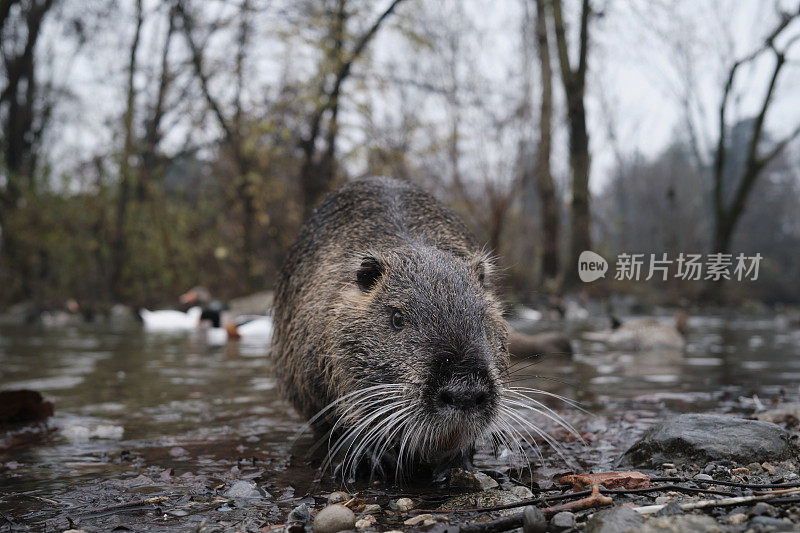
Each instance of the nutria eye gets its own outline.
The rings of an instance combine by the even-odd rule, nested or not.
[[[392,315],[392,325],[394,329],[399,331],[403,328],[404,324],[404,319],[402,314],[399,310],[395,310]]]

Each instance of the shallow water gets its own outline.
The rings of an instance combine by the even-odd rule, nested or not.
[[[194,528],[203,521],[261,526],[282,522],[289,508],[335,487],[298,455],[298,448],[308,449],[311,437],[302,437],[293,449],[292,441],[303,421],[281,399],[271,375],[267,346],[232,343],[222,347],[208,346],[202,332],[174,336],[149,334],[138,329],[85,326],[50,328],[29,326],[0,328],[0,388],[9,389],[29,388],[41,391],[56,407],[47,432],[0,452],[0,527],[64,529],[74,523],[89,529],[137,526]],[[533,364],[518,361],[515,385],[539,388],[579,400],[590,414],[582,413],[550,398],[547,403],[589,436],[586,447],[557,436],[580,467],[610,467],[615,457],[648,424],[673,412],[707,410],[750,414],[775,398],[796,402],[800,380],[800,331],[780,317],[706,316],[692,318],[687,347],[683,352],[628,353],[611,351],[599,344],[575,340],[576,356],[546,358]],[[224,493],[237,480],[256,481],[262,496],[239,504]],[[567,466],[553,453],[545,450],[543,474]],[[485,450],[476,457],[479,464],[500,470],[502,464]],[[157,505],[142,501],[153,496],[164,498]]]

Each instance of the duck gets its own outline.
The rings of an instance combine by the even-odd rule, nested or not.
[[[271,339],[273,330],[273,322],[271,316],[261,315],[246,315],[238,317],[237,321],[226,324],[225,329],[227,331],[229,340],[252,340],[259,341],[263,339],[268,343]]]
[[[139,315],[142,319],[145,329],[152,331],[185,331],[197,329],[199,326],[203,310],[198,306],[193,306],[185,312],[174,310],[163,310],[151,311],[143,308],[139,310]]]
[[[584,333],[583,338],[586,340],[604,343],[612,349],[636,351],[673,350],[680,351],[685,347],[688,330],[688,322],[686,313],[682,311],[677,311],[674,317],[674,325],[666,324],[655,318],[643,318],[630,320],[622,323],[612,316],[612,329],[607,331]]]

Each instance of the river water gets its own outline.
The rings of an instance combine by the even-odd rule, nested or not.
[[[271,374],[268,349],[263,343],[229,343],[224,346],[208,345],[204,332],[176,335],[151,335],[138,328],[83,325],[55,328],[20,326],[0,328],[0,388],[40,390],[56,407],[46,431],[24,439],[0,441],[0,529],[60,530],[74,525],[88,529],[138,528],[193,529],[208,523],[260,527],[284,521],[286,512],[303,500],[309,503],[334,487],[297,451],[311,446],[311,436],[297,436],[303,422],[281,398]],[[578,400],[587,412],[581,412],[551,398],[546,402],[587,436],[586,445],[563,439],[565,451],[574,450],[579,468],[612,467],[614,458],[649,424],[671,413],[708,410],[750,415],[774,401],[797,401],[800,381],[800,329],[783,316],[692,316],[685,350],[642,353],[612,351],[601,344],[581,341],[574,333],[576,355],[517,363],[519,384],[540,388]],[[243,504],[227,492],[234,482],[243,480],[256,483],[260,493]],[[545,450],[540,475],[568,469],[561,458]],[[476,459],[499,469],[492,455],[484,451]],[[151,497],[161,498],[156,504],[144,502]]]

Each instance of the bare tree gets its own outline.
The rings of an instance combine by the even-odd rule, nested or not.
[[[591,16],[591,8],[589,0],[582,0],[581,6],[578,57],[578,63],[574,68],[570,60],[561,0],[552,0],[552,10],[554,29],[562,83],[566,98],[569,133],[570,166],[572,175],[571,200],[570,243],[568,264],[571,267],[566,270],[565,282],[572,285],[577,279],[577,264],[580,253],[591,248],[590,225],[590,197],[588,184],[590,167],[589,140],[586,121],[585,96],[589,39],[589,23]]]
[[[778,24],[766,37],[760,47],[748,55],[735,61],[730,67],[719,107],[719,126],[717,146],[714,156],[713,181],[714,231],[712,249],[717,252],[726,253],[730,251],[731,238],[744,209],[751,190],[766,166],[776,158],[789,143],[800,135],[800,126],[778,141],[766,153],[760,153],[759,146],[764,139],[764,122],[773,100],[774,93],[778,79],[787,61],[787,50],[800,38],[800,34],[793,35],[783,47],[776,45],[776,40],[783,35],[788,26],[800,16],[800,8],[794,11],[781,13]],[[766,91],[761,101],[757,115],[751,122],[746,158],[740,175],[736,180],[726,179],[728,152],[727,134],[730,127],[726,115],[737,74],[742,67],[757,60],[765,54],[771,54],[774,62]],[[726,186],[729,181],[737,184],[730,194],[726,194]],[[732,199],[726,202],[728,196]]]
[[[322,81],[315,99],[317,103],[309,118],[308,132],[300,142],[303,160],[300,172],[300,181],[306,215],[310,214],[318,201],[331,187],[335,174],[335,154],[338,129],[338,116],[342,86],[351,74],[353,65],[360,57],[383,23],[403,0],[393,0],[379,15],[363,34],[357,38],[351,50],[346,50],[346,28],[349,16],[345,0],[337,0],[337,7],[331,15],[333,19],[331,34],[332,47],[327,56],[327,62],[331,63],[331,76],[320,76]],[[319,140],[323,135],[323,121],[327,117],[327,131],[324,135],[325,141],[324,149],[319,146]],[[327,70],[323,65],[320,72]]]
[[[251,176],[255,167],[253,156],[246,149],[244,135],[242,129],[242,94],[244,72],[243,64],[250,31],[249,16],[250,6],[248,0],[243,0],[240,9],[240,23],[237,41],[236,65],[234,66],[236,81],[236,91],[232,116],[227,116],[219,99],[210,90],[210,76],[204,64],[203,50],[195,37],[194,21],[188,12],[182,0],[178,0],[174,6],[182,22],[183,30],[190,51],[192,64],[200,85],[201,92],[208,106],[223,132],[223,142],[230,152],[237,171],[236,193],[242,212],[242,267],[249,285],[254,284],[254,231],[256,211],[255,198]]]
[[[40,98],[35,49],[41,34],[42,23],[55,2],[51,0],[35,0],[25,3],[14,0],[3,0],[0,4],[0,31],[4,38],[1,47],[3,69],[0,73],[5,84],[0,92],[0,121],[2,125],[0,136],[0,147],[2,151],[2,165],[0,171],[5,183],[0,183],[0,225],[2,239],[0,250],[5,263],[27,262],[15,237],[7,228],[11,213],[17,209],[18,203],[25,189],[33,189],[37,164],[38,145],[49,118],[52,102]],[[27,274],[22,277],[20,290],[22,297],[29,297],[32,292],[30,271],[28,264],[17,264],[18,270]],[[18,3],[18,14],[14,14],[11,8]]]

